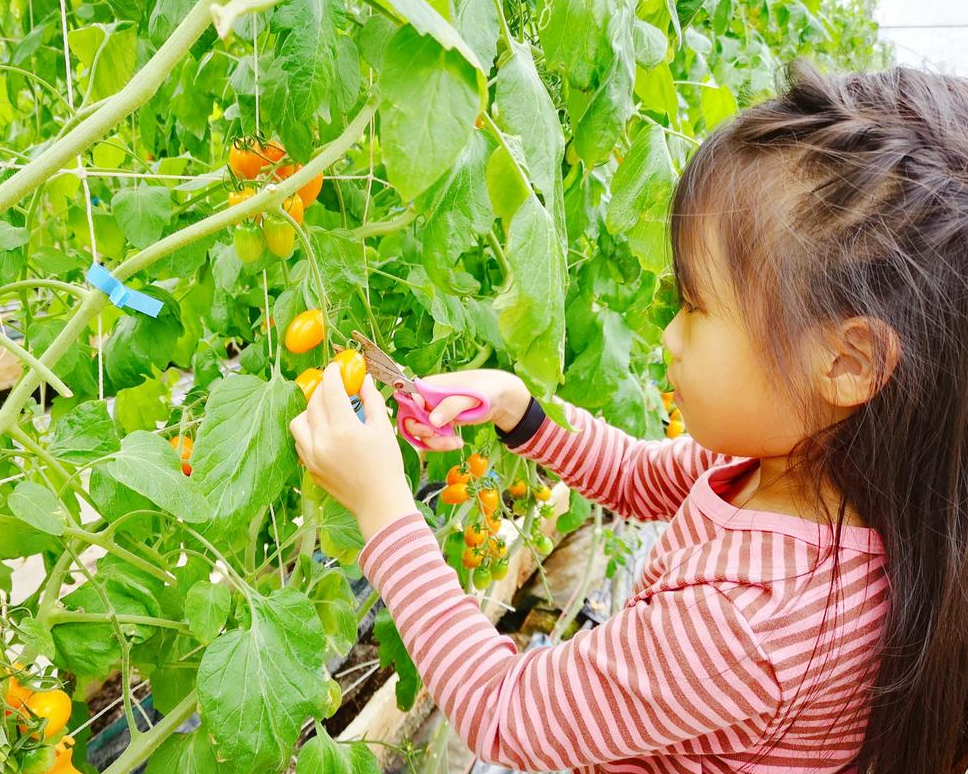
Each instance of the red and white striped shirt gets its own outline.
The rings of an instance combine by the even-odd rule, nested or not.
[[[882,543],[874,530],[845,526],[839,550],[839,580],[831,587],[834,541],[827,526],[788,515],[735,508],[721,497],[733,479],[758,462],[716,455],[685,436],[669,441],[639,441],[566,403],[567,417],[580,433],[569,433],[546,418],[537,433],[514,451],[554,469],[573,488],[620,514],[644,520],[672,517],[623,611],[593,630],[580,632],[563,644],[522,653],[481,614],[477,599],[464,593],[421,514],[411,514],[384,527],[367,542],[360,556],[360,567],[382,596],[429,691],[462,738],[481,759],[528,771],[571,769],[580,772],[818,772],[848,772],[863,739],[881,629],[889,607]]]

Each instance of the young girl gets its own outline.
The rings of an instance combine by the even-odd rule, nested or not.
[[[362,394],[368,419],[361,425],[347,402],[337,368],[327,367],[321,388],[292,427],[300,456],[324,487],[356,514],[365,540],[360,566],[383,597],[434,700],[478,757],[524,770],[573,769],[580,772],[871,772],[897,774],[952,772],[965,744],[968,683],[968,81],[900,69],[874,75],[823,78],[807,65],[795,65],[785,94],[746,111],[707,140],[691,160],[677,188],[672,213],[674,264],[683,306],[663,337],[672,360],[668,375],[692,437],[641,442],[566,403],[572,434],[546,419],[517,377],[500,371],[470,371],[433,377],[439,384],[470,386],[490,396],[493,420],[509,448],[552,469],[582,494],[627,517],[670,520],[623,612],[558,646],[519,654],[465,595],[412,498],[383,398],[368,379]],[[434,409],[432,422],[443,425],[468,405],[454,397]]]

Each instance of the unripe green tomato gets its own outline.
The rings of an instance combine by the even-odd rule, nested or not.
[[[55,751],[53,747],[47,746],[42,746],[29,751],[25,753],[22,759],[20,770],[21,774],[44,774],[52,768],[55,762]]]
[[[274,255],[280,258],[287,258],[291,256],[294,250],[296,237],[295,231],[290,223],[280,216],[270,213],[264,218],[263,227],[263,232],[269,251]]]
[[[492,573],[489,567],[479,566],[473,571],[473,585],[480,590],[486,589],[492,583]]]
[[[237,255],[241,262],[248,264],[252,263],[261,258],[266,248],[266,244],[262,228],[254,223],[241,223],[236,228],[233,234],[233,244]]]
[[[493,562],[491,567],[492,579],[496,581],[502,580],[507,575],[509,568],[509,557],[504,557],[494,562]]]
[[[536,538],[534,543],[536,551],[542,556],[547,556],[552,552],[554,545],[550,538],[545,535],[541,535]]]

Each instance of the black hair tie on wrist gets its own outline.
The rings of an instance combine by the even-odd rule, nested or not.
[[[525,412],[520,421],[511,430],[506,433],[499,428],[495,427],[499,440],[509,448],[517,447],[527,442],[535,435],[545,419],[546,415],[539,402],[532,396]]]

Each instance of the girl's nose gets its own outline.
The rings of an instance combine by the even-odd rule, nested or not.
[[[681,351],[681,337],[680,333],[682,312],[680,310],[668,324],[664,330],[661,339],[662,343],[665,348],[674,359],[678,359]]]

